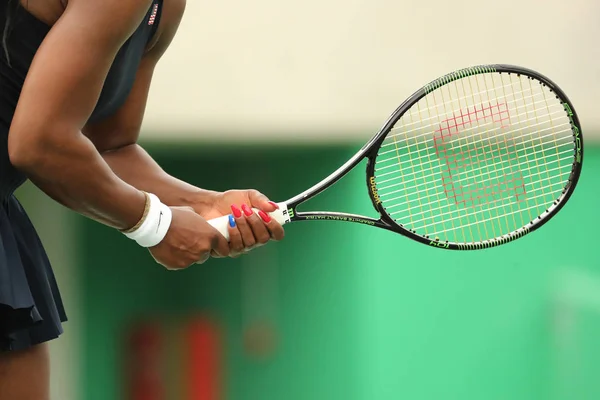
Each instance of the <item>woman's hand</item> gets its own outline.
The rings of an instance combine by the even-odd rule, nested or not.
[[[172,219],[171,224],[164,239],[156,246],[149,248],[150,253],[158,263],[170,270],[184,269],[194,264],[201,264],[208,260],[211,254],[223,257],[230,254],[230,249],[226,239],[203,218],[190,207],[170,207],[172,212]]]
[[[254,248],[265,244],[270,240],[280,241],[284,236],[284,228],[267,214],[277,209],[277,205],[269,200],[266,196],[256,190],[230,190],[225,192],[212,192],[209,202],[204,198],[201,205],[193,208],[204,218],[208,220],[226,215],[231,215],[229,228],[231,257],[236,257]],[[219,257],[218,253],[212,252],[213,257]],[[260,209],[258,213],[252,211],[252,208]]]

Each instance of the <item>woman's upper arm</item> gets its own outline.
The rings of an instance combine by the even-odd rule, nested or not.
[[[173,41],[185,11],[186,0],[169,0],[164,3],[159,26],[156,36],[152,41],[148,50],[144,56],[137,71],[135,81],[126,101],[115,114],[105,120],[86,126],[83,132],[94,144],[100,152],[118,149],[137,142],[142,124],[152,79],[156,65]]]
[[[106,0],[100,1],[78,0],[70,0],[66,10],[47,35],[37,52],[31,65],[21,93],[9,135],[9,151],[19,153],[19,148],[26,152],[30,144],[43,144],[46,138],[53,140],[57,138],[79,133],[93,111],[100,95],[104,82],[114,58],[121,46],[135,30],[145,15],[152,0]]]

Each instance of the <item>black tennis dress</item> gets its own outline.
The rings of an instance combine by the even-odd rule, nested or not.
[[[19,350],[56,338],[63,332],[61,323],[67,319],[56,281],[44,248],[29,218],[13,194],[16,189],[26,181],[26,176],[11,165],[7,149],[7,142],[9,129],[24,81],[34,56],[50,28],[25,10],[17,0],[0,4],[0,33],[5,32],[6,20],[10,20],[6,38],[7,51],[1,50],[0,63],[0,351]],[[119,51],[107,77],[99,100],[89,122],[97,122],[113,114],[125,101],[132,87],[142,57],[159,24],[163,0],[154,0],[144,20]]]

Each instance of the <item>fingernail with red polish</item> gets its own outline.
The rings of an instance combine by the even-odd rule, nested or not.
[[[234,205],[231,205],[231,209],[233,214],[235,217],[236,218],[240,218],[242,215],[242,213],[239,208]]]
[[[265,223],[269,223],[271,221],[271,217],[263,211],[262,210],[258,212],[258,213],[261,218]]]
[[[245,215],[247,216],[251,216],[253,213],[253,211],[245,204],[243,204],[242,207],[242,209]]]
[[[270,204],[276,208],[277,209],[279,209],[279,206],[275,203],[271,201],[269,201],[269,205]]]

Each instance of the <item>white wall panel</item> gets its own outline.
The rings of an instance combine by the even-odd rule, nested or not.
[[[307,0],[300,2],[257,0],[251,2],[205,1],[190,0],[178,35],[159,67],[153,86],[144,128],[146,139],[193,139],[218,141],[299,139],[292,134],[301,131],[303,140],[367,139],[379,127],[398,104],[422,85],[450,71],[475,64],[508,63],[529,67],[547,75],[567,92],[580,115],[585,134],[600,136],[600,114],[596,111],[600,89],[600,52],[597,41],[600,36],[600,2],[593,0],[507,0],[503,2],[466,0],[460,1],[432,0]]]

